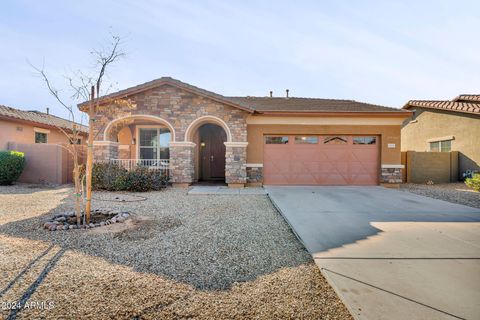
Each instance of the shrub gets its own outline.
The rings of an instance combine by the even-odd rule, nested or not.
[[[480,173],[475,173],[472,178],[468,178],[465,180],[465,184],[476,191],[480,191]]]
[[[25,160],[24,153],[15,151],[0,151],[0,185],[10,185],[18,179],[23,171],[25,166]]]
[[[159,190],[166,187],[169,178],[158,170],[150,170],[144,167],[137,167],[129,171],[115,164],[107,163],[94,163],[92,171],[92,188],[96,190],[119,191],[125,191],[142,192],[154,190]]]

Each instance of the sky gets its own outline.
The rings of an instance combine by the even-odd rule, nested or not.
[[[181,1],[110,0],[96,1],[2,0],[0,12],[0,104],[20,109],[45,111],[46,106],[57,116],[67,117],[67,113],[49,94],[42,80],[30,65],[43,66],[54,85],[68,104],[75,105],[79,102],[72,98],[65,76],[79,70],[89,73],[95,72],[91,50],[104,48],[110,40],[111,32],[122,37],[122,50],[127,55],[109,68],[106,80],[117,91],[164,76],[169,76],[199,87],[228,96],[267,96],[271,89],[275,96],[285,96],[285,89],[290,89],[290,96],[347,99],[400,108],[410,99],[451,99],[462,93],[480,93],[480,1],[380,1],[324,1],[282,0],[274,1],[185,0]],[[79,121],[81,112],[77,112],[75,120]]]

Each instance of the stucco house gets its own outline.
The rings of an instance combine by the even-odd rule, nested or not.
[[[169,165],[173,185],[184,186],[203,180],[225,181],[230,187],[267,184],[284,185],[396,185],[401,182],[401,147],[400,132],[403,121],[411,115],[410,111],[347,100],[319,99],[289,97],[287,92],[284,97],[229,97],[205,90],[168,77],[164,77],[100,98],[93,129],[95,134],[94,153],[95,161],[112,161],[122,164]],[[89,106],[88,101],[78,105],[85,113]],[[116,103],[119,99],[129,103]]]
[[[68,120],[50,114],[48,107],[46,113],[38,111],[25,111],[2,105],[0,105],[0,150],[7,150],[9,142],[28,144],[38,143],[55,144],[61,144],[70,143],[69,138],[61,131],[64,130],[68,135],[74,123]],[[88,132],[88,127],[76,123],[80,140],[76,143],[85,143]]]
[[[458,151],[458,162],[460,178],[465,172],[472,171],[480,171],[480,94],[470,94],[466,95],[460,95],[452,100],[409,100],[402,109],[413,111],[412,118],[406,120],[403,125],[401,133],[402,139],[402,151],[441,152]]]

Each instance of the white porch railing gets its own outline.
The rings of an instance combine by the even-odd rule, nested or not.
[[[136,167],[145,167],[152,170],[159,170],[163,172],[167,175],[169,175],[169,159],[109,159],[110,163],[113,163],[128,170],[130,170]]]

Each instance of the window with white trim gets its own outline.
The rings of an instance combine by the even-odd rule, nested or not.
[[[139,135],[138,139],[139,147],[139,159],[169,159],[169,149],[170,133],[169,129],[165,128],[139,128]]]
[[[451,140],[446,140],[442,141],[437,141],[429,142],[430,150],[430,152],[450,152],[451,150]]]

